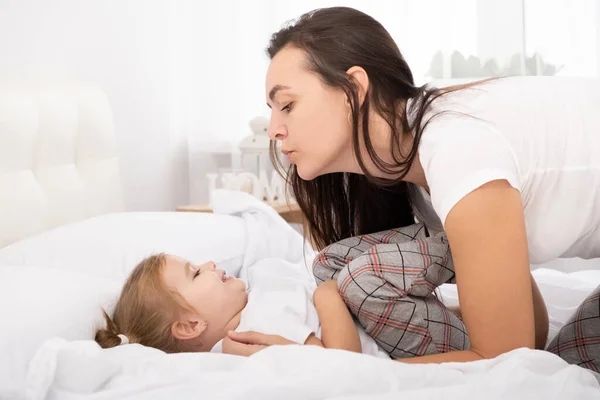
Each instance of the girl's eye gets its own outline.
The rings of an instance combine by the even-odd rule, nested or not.
[[[280,110],[283,111],[290,112],[291,110],[292,103],[289,103]]]
[[[201,271],[199,270],[201,269],[197,269],[195,273],[194,274],[193,279],[194,279],[198,276],[199,276]]]

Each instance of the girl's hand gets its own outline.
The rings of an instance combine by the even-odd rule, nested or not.
[[[336,280],[327,280],[316,288],[313,294],[313,298],[315,302],[318,297],[323,297],[327,293],[334,293],[334,294],[339,296],[339,294]]]
[[[331,279],[326,281],[317,287],[317,289],[326,290],[333,290],[338,291],[337,282],[337,280]]]
[[[241,332],[230,331],[223,341],[223,353],[244,356],[249,356],[272,345],[282,345],[299,344],[277,335],[268,335],[253,331]]]

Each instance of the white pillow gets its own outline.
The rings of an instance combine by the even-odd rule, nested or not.
[[[124,280],[139,261],[150,254],[164,252],[179,255],[193,262],[215,261],[230,274],[237,274],[242,264],[246,243],[245,225],[241,218],[231,216],[200,213],[152,212],[108,214],[66,225],[10,245],[0,250],[0,320],[3,325],[0,339],[0,398],[16,398],[16,393],[7,394],[22,388],[30,359],[44,341],[56,336],[69,340],[93,339],[96,329],[103,325],[101,306],[111,312]]]
[[[93,339],[97,328],[104,325],[100,307],[105,307],[110,312],[121,287],[120,283],[64,270],[23,266],[6,266],[0,266],[0,320],[2,333],[0,337],[0,398],[18,398],[17,391],[21,392],[24,388],[29,361],[43,342],[57,336],[70,340]]]
[[[243,259],[246,244],[244,222],[240,217],[203,213],[160,212],[132,212],[102,215],[60,227],[13,244],[0,250],[0,264],[15,265],[29,265],[88,273],[105,278],[123,282],[137,263],[150,254],[160,252],[175,254],[196,263],[212,260],[232,275],[237,275]],[[6,299],[0,294],[0,299]]]

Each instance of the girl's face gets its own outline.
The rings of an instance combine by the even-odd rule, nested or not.
[[[281,140],[281,149],[290,164],[295,164],[299,175],[303,180],[311,180],[321,175],[334,172],[348,172],[355,163],[352,148],[352,128],[348,117],[350,110],[346,95],[342,90],[329,88],[317,76],[306,69],[306,56],[303,50],[288,46],[280,51],[271,61],[266,78],[266,90],[267,104],[272,109],[269,131],[270,140]]]
[[[210,262],[200,265],[194,265],[184,259],[169,255],[162,271],[162,275],[167,287],[178,292],[187,303],[197,314],[200,320],[206,323],[206,332],[202,332],[203,342],[211,346],[219,340],[226,336],[228,330],[235,329],[239,321],[239,315],[246,305],[247,301],[247,295],[245,283],[239,279],[227,276],[223,270],[217,269],[214,262]]]

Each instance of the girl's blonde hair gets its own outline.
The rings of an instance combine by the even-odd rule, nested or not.
[[[137,343],[159,349],[168,353],[172,353],[184,351],[179,340],[172,335],[171,326],[177,319],[182,311],[187,308],[178,293],[168,289],[162,277],[161,272],[167,261],[167,255],[162,253],[147,258],[140,262],[131,273],[124,286],[112,318],[103,310],[104,317],[106,321],[107,327],[96,332],[95,339],[102,348],[112,348],[122,343],[119,334],[127,336],[129,343]]]

